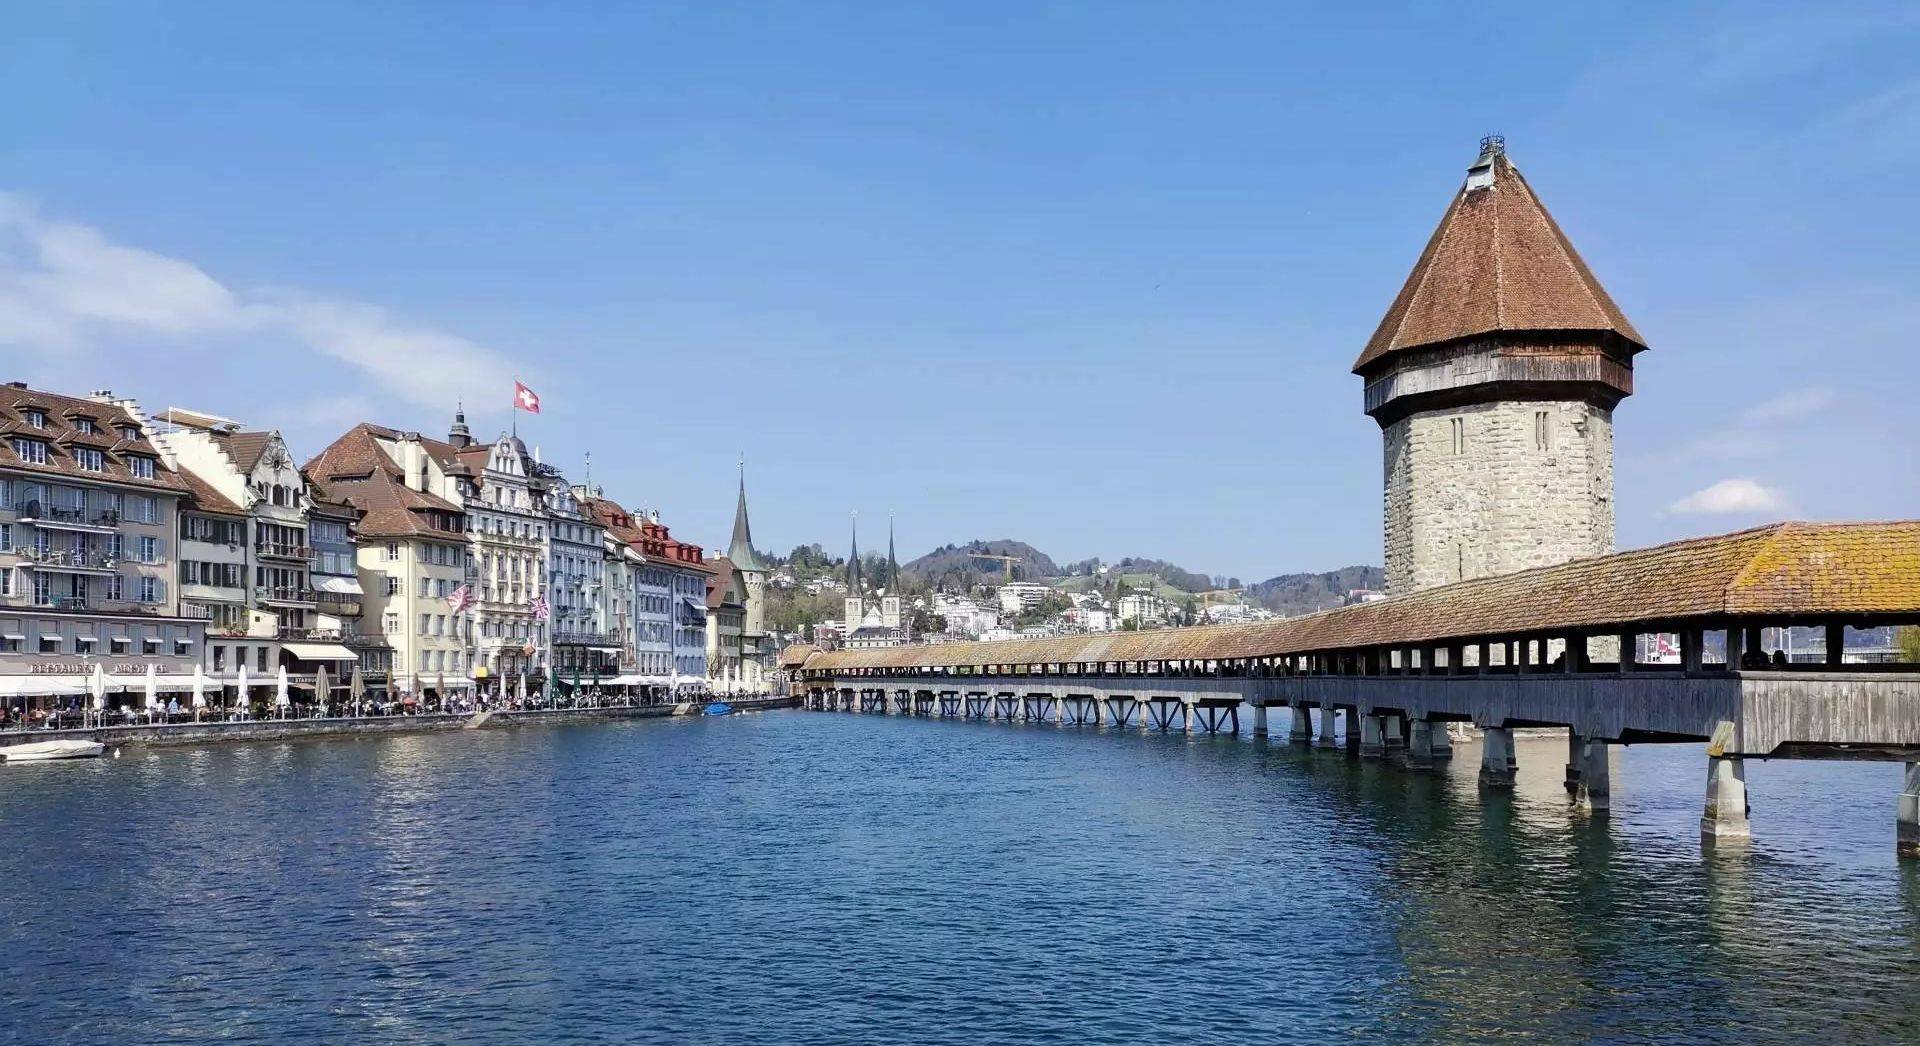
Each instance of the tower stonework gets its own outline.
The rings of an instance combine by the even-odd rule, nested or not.
[[[1614,551],[1613,410],[1632,389],[1632,357],[1646,346],[1509,161],[1499,138],[1489,138],[1403,288],[1353,368],[1365,381],[1365,408],[1382,426],[1386,578],[1389,595]]]

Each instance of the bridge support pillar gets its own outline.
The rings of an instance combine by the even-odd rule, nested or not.
[[[1313,736],[1312,731],[1311,711],[1305,704],[1295,703],[1290,709],[1289,742],[1306,745],[1311,745]]]
[[[1335,722],[1336,718],[1336,709],[1329,705],[1321,704],[1319,711],[1319,732],[1318,743],[1324,746],[1333,748],[1337,743]]]
[[[1150,697],[1146,699],[1147,709],[1147,725],[1162,732],[1170,730],[1177,715],[1183,707],[1179,699],[1171,697]]]
[[[1609,746],[1604,740],[1588,738],[1584,742],[1579,761],[1579,777],[1575,786],[1573,804],[1577,810],[1604,813],[1610,809],[1610,779]]]
[[[1381,758],[1385,752],[1383,733],[1383,716],[1370,713],[1359,715],[1360,732],[1359,753],[1362,758],[1369,759]]]
[[[1564,784],[1567,791],[1577,795],[1587,746],[1587,739],[1577,731],[1570,730],[1568,736],[1568,753]]]
[[[1453,756],[1453,749],[1451,737],[1451,728],[1457,724],[1430,720],[1429,745],[1432,758],[1436,762],[1450,760]]]
[[[1015,695],[1011,693],[1002,693],[993,698],[992,718],[1009,721],[1015,720],[1018,716],[1020,705]]]
[[[952,691],[941,691],[940,696],[940,716],[944,718],[958,717],[960,713],[960,696],[958,692]]]
[[[1112,726],[1124,729],[1131,726],[1138,707],[1136,699],[1130,696],[1108,696],[1105,701],[1107,721]]]
[[[1406,760],[1409,770],[1425,772],[1434,769],[1432,738],[1434,733],[1433,724],[1425,719],[1418,718],[1410,720],[1406,754]]]
[[[1201,730],[1209,734],[1224,732],[1239,733],[1238,704],[1204,703],[1190,699],[1185,705],[1185,711],[1188,718],[1188,731],[1192,732],[1196,721]]]
[[[1268,707],[1263,703],[1253,705],[1254,716],[1252,732],[1254,737],[1259,738],[1265,737],[1269,735],[1268,716]]]
[[[1357,707],[1351,707],[1346,709],[1344,713],[1346,730],[1344,736],[1344,745],[1348,756],[1359,756],[1364,730],[1361,724],[1363,717]]]
[[[1383,748],[1387,751],[1404,750],[1407,746],[1407,740],[1402,731],[1402,718],[1398,713],[1382,716],[1382,740]]]
[[[1703,840],[1714,842],[1736,842],[1750,839],[1749,807],[1745,782],[1743,760],[1737,757],[1710,756],[1708,778],[1701,827]]]
[[[1896,838],[1898,855],[1903,858],[1920,858],[1920,762],[1906,762],[1904,766],[1903,787],[1897,801]]]
[[[1517,768],[1515,760],[1513,737],[1511,727],[1482,727],[1483,738],[1482,749],[1482,763],[1479,773],[1479,783],[1484,787],[1504,789],[1511,789],[1514,785]]]
[[[965,717],[969,719],[980,719],[987,718],[990,712],[988,695],[983,692],[970,692],[965,695],[964,712]]]

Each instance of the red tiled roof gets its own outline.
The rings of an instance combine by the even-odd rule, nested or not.
[[[358,532],[361,536],[381,538],[404,537],[427,537],[452,542],[466,541],[465,533],[432,526],[429,514],[436,512],[462,519],[463,511],[460,507],[434,495],[409,488],[385,470],[375,470],[370,476],[363,478],[341,478],[329,483],[329,493],[360,512]]]
[[[1357,373],[1392,353],[1470,337],[1508,331],[1608,331],[1628,341],[1633,351],[1646,348],[1645,341],[1620,310],[1503,152],[1492,156],[1492,185],[1458,191],[1403,287],[1352,368]]]
[[[183,494],[188,488],[153,448],[134,417],[118,406],[28,388],[23,385],[0,385],[0,468],[99,482],[107,482]],[[17,436],[48,443],[45,464],[26,461],[15,452],[13,440]],[[73,450],[77,445],[103,450],[104,468],[98,472],[79,468]],[[135,478],[128,463],[129,454],[154,460],[154,478]],[[35,428],[26,421],[26,411],[37,410],[47,416],[44,428]],[[75,422],[82,417],[91,420],[103,431],[92,435],[80,432]],[[128,441],[119,434],[128,427],[139,432],[136,438]]]
[[[189,501],[183,507],[190,511],[214,515],[245,517],[246,511],[229,499],[192,471],[183,469],[177,473],[188,489]]]

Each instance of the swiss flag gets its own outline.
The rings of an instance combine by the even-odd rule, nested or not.
[[[532,413],[540,413],[540,400],[538,395],[525,385],[516,380],[515,401],[514,408]]]

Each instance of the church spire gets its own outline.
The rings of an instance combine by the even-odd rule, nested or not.
[[[846,583],[850,597],[858,597],[861,589],[861,573],[857,534],[857,509],[851,515],[852,544],[846,572]]]
[[[753,550],[744,485],[744,454],[740,463],[740,473],[736,513],[727,557],[736,569],[747,571],[759,571],[763,569],[758,562]]]
[[[887,590],[890,595],[899,596],[901,592],[899,569],[895,553],[894,530],[894,513],[889,511],[888,567]]]

